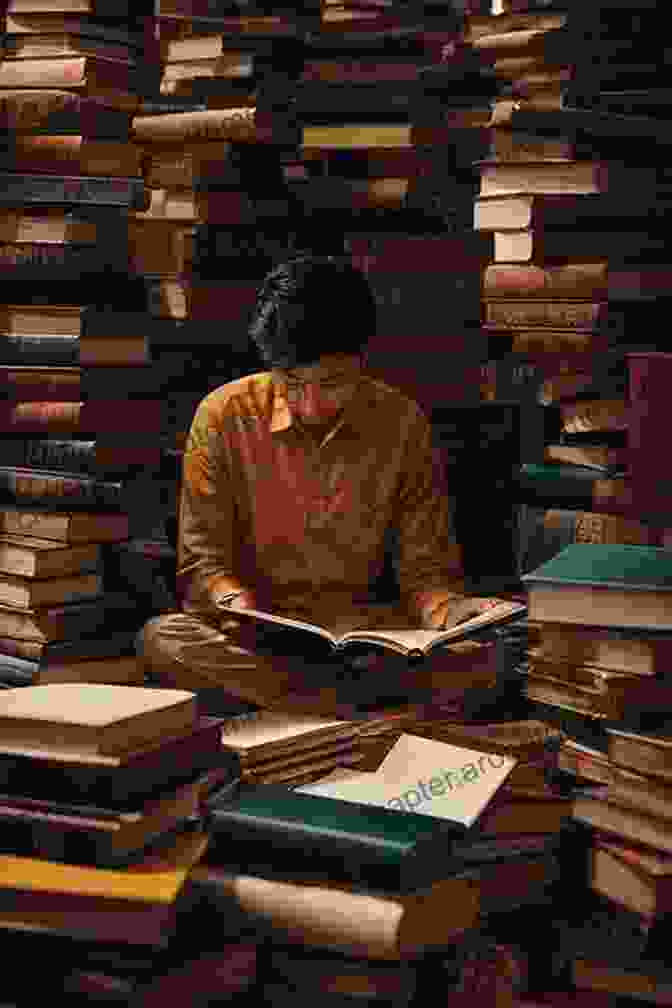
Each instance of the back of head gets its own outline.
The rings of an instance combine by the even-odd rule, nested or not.
[[[258,295],[249,331],[266,365],[271,368],[290,368],[315,363],[321,356],[329,354],[358,354],[364,352],[368,341],[375,331],[376,313],[375,301],[365,275],[346,260],[330,256],[300,255],[275,267],[267,276]]]

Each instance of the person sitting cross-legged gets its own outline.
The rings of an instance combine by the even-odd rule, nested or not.
[[[179,519],[177,582],[182,611],[152,618],[141,631],[138,648],[152,683],[197,691],[216,689],[235,703],[269,706],[311,679],[311,661],[257,647],[254,624],[221,610],[224,604],[261,609],[343,630],[364,626],[447,627],[483,610],[489,601],[465,597],[460,549],[453,535],[450,501],[433,447],[430,424],[418,405],[403,393],[366,373],[365,349],[376,322],[375,302],[364,273],[337,259],[305,255],[276,266],[259,291],[250,332],[268,369],[228,383],[208,394],[196,409],[185,449]],[[397,534],[399,602],[377,605],[368,593],[384,562],[386,534],[390,528]]]

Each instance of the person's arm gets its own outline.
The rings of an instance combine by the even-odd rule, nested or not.
[[[210,405],[204,400],[198,407],[192,423],[184,454],[179,526],[177,582],[184,610],[212,618],[221,613],[221,605],[235,596],[236,606],[255,607],[254,586],[243,584],[236,572],[236,542],[235,501],[220,434],[213,425]]]
[[[451,505],[442,465],[434,445],[430,423],[418,408],[410,427],[407,439],[398,498],[397,526],[399,530],[399,578],[401,591],[411,614],[423,628],[441,628],[450,626],[476,615],[491,604],[489,600],[465,597],[461,548],[455,539]]]

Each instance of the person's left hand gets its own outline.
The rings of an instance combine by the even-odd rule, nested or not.
[[[432,613],[428,623],[429,628],[436,629],[448,629],[476,616],[498,604],[497,600],[488,598],[471,597],[465,598],[448,599],[443,603]]]

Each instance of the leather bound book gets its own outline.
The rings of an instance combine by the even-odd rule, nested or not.
[[[410,813],[402,815],[391,809],[359,805],[352,802],[316,795],[295,793],[291,789],[270,785],[263,785],[252,790],[243,789],[236,796],[226,795],[223,801],[214,796],[209,805],[208,823],[214,834],[212,854],[213,864],[223,857],[226,864],[237,863],[247,872],[264,876],[276,870],[289,877],[313,873],[322,878],[342,879],[397,892],[416,890],[450,874],[449,864],[452,845],[467,835],[467,829],[461,824]],[[271,867],[269,860],[269,850],[273,851]]]

